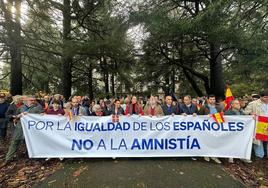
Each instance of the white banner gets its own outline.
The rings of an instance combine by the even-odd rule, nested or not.
[[[149,157],[200,156],[250,159],[251,153],[254,130],[254,121],[252,116],[224,116],[226,122],[218,124],[211,118],[207,116],[166,116],[160,117],[136,116],[120,116],[120,122],[112,123],[112,116],[101,117],[85,116],[77,117],[70,121],[66,116],[28,114],[21,118],[22,125],[29,155],[30,158],[54,158],[58,157],[71,158],[94,157]]]

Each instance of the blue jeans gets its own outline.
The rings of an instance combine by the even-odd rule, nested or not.
[[[258,145],[254,144],[254,148],[255,154],[256,157],[263,158],[265,154],[265,150],[264,148],[266,144],[266,152],[268,152],[268,142],[260,141],[261,142],[260,145]]]

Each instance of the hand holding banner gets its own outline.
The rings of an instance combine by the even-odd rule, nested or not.
[[[35,114],[28,114],[21,119],[29,156],[33,158],[57,158],[62,157],[66,158],[85,157],[159,157],[206,156],[210,157],[243,158],[250,159],[254,129],[254,119],[250,116],[225,116],[225,123],[217,123],[206,116],[170,116],[156,117],[140,116],[135,115],[131,116],[120,116],[120,121],[115,121],[117,117],[107,116],[102,117],[94,116],[81,116],[79,119],[73,118],[71,122],[68,117],[63,116],[61,117],[50,115],[43,116]]]

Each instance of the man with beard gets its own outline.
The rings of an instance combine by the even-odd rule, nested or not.
[[[212,95],[209,95],[207,100],[207,104],[206,104],[201,107],[199,111],[199,115],[210,115],[210,116],[219,112],[222,112],[223,110],[220,106],[220,105],[216,103],[216,99],[215,95],[211,94]],[[219,158],[214,157],[211,157],[212,160],[219,164],[222,162],[218,159]],[[208,157],[204,157],[205,161],[209,162],[210,160],[210,158]]]

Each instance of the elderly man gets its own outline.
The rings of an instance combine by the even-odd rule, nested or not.
[[[232,100],[230,104],[231,104],[231,108],[223,113],[225,114],[223,115],[245,115],[244,113],[241,109],[240,101],[236,99],[234,100]]]
[[[163,111],[161,107],[157,102],[157,99],[153,96],[151,96],[149,100],[144,109],[144,113],[145,115],[154,116],[162,116],[164,115]]]
[[[0,97],[0,142],[3,142],[6,136],[7,126],[8,120],[5,115],[8,109],[9,105],[6,101],[5,103],[5,94],[2,94],[1,92]]]
[[[34,96],[27,96],[29,97],[25,97],[26,103],[19,108],[18,109],[16,113],[16,116],[14,116],[15,121],[15,130],[14,130],[11,142],[9,146],[8,152],[7,152],[4,165],[8,164],[12,159],[18,148],[22,140],[24,139],[23,134],[22,126],[20,121],[19,121],[22,116],[28,113],[39,114],[43,113],[45,109],[41,108],[40,109],[40,105],[37,105],[36,100]]]
[[[249,103],[245,110],[245,114],[249,114],[253,115],[262,116],[268,117],[268,88],[260,93],[260,98],[256,100]],[[266,147],[266,152],[268,152],[268,142],[266,142],[259,140],[255,140],[254,145],[255,156],[258,158],[263,158],[265,155],[265,151],[264,147]],[[268,159],[268,156],[267,157]]]
[[[6,117],[8,118],[9,122],[12,122],[12,126],[14,123],[15,121],[16,123],[16,118],[15,120],[17,109],[19,109],[23,104],[23,99],[25,96],[16,95],[16,96],[11,97],[13,98],[13,99],[10,105],[9,106],[8,110],[6,112]],[[12,127],[13,129],[13,125]]]
[[[168,94],[165,98],[165,103],[166,104],[162,105],[162,108],[164,115],[173,115],[177,114],[177,110],[176,106],[172,105],[172,97],[169,95]]]
[[[223,113],[225,114],[223,115],[245,115],[241,108],[240,101],[237,99],[233,100],[232,100],[230,104],[231,104],[231,108]],[[251,163],[253,161],[249,160],[243,159],[241,160],[247,163]],[[229,158],[229,163],[234,163],[233,158]]]

